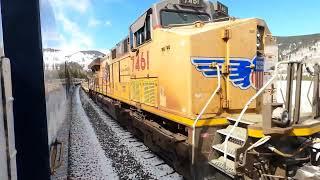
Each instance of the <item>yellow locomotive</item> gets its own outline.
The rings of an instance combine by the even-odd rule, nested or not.
[[[283,118],[278,121],[281,125],[277,126],[273,121],[272,112],[277,109],[283,117],[289,113],[291,103],[286,103],[287,112],[279,110],[282,106],[271,102],[267,103],[263,100],[262,95],[265,89],[264,82],[265,62],[276,55],[265,51],[270,46],[275,45],[275,41],[264,21],[256,18],[244,19],[232,18],[228,16],[228,8],[219,2],[213,3],[209,1],[195,0],[164,0],[155,4],[137,19],[129,28],[129,35],[112,49],[110,54],[103,58],[97,59],[90,64],[90,68],[95,72],[95,78],[89,81],[89,94],[106,111],[121,124],[129,129],[147,145],[170,164],[187,179],[201,179],[214,176],[219,177],[240,177],[252,179],[268,177],[275,177],[286,178],[292,176],[289,172],[292,166],[285,162],[288,157],[281,155],[275,145],[264,148],[260,146],[273,141],[275,137],[280,141],[293,141],[294,147],[301,143],[297,136],[303,136],[313,142],[309,145],[315,144],[314,135],[319,132],[320,127],[317,121],[306,126],[298,125],[283,125],[290,120]],[[279,161],[274,162],[275,157],[279,157]],[[295,65],[291,65],[292,73]],[[298,63],[297,67],[304,66]]]

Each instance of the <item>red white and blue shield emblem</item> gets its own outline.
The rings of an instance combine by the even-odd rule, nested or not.
[[[252,73],[251,78],[251,83],[254,88],[258,90],[259,89],[261,89],[264,84],[264,58],[262,57],[258,57],[258,56],[254,59],[253,63],[255,66],[255,67]]]

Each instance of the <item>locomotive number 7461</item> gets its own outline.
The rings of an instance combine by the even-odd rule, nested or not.
[[[138,71],[149,70],[149,51],[147,51],[146,55],[146,59],[144,54],[142,51],[140,55],[139,53],[135,58],[133,58],[132,66],[133,64],[133,69],[137,70]]]

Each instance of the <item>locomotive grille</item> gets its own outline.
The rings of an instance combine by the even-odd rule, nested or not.
[[[146,104],[152,106],[156,106],[157,96],[157,84],[156,80],[144,80],[143,83],[143,100],[144,104]]]
[[[152,78],[148,79],[140,79],[132,80],[131,85],[131,100],[148,105],[157,107],[157,89],[158,83],[156,78]]]

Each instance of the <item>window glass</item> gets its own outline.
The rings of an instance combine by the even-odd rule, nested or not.
[[[135,34],[135,45],[138,46],[139,46],[140,42],[140,39],[139,34],[137,31]]]
[[[129,38],[130,43],[130,47],[132,50],[133,46],[133,42],[134,36],[133,38],[133,33],[130,29],[130,38],[129,36],[130,40]]]
[[[139,46],[147,41],[151,39],[151,26],[152,28],[151,19],[152,15],[150,14],[148,14],[145,19],[144,26],[140,28],[137,32],[134,33],[134,35],[135,40],[134,40],[136,48],[138,46]],[[130,33],[130,43],[132,49],[133,47],[133,43],[132,45],[133,39],[132,35],[133,33],[131,31]]]
[[[146,19],[146,25],[145,23],[146,29],[146,40],[150,40],[151,38],[151,21],[150,23],[151,19],[150,15],[148,15]]]
[[[124,53],[123,51],[124,54],[128,52],[128,40],[130,39],[126,39],[123,41]]]
[[[112,59],[115,59],[116,57],[116,49],[113,49],[112,52]]]
[[[161,14],[161,20],[162,26],[166,26],[176,24],[185,24],[192,23],[198,21],[209,21],[210,19],[209,15],[205,14],[200,14],[192,12],[173,11],[162,11]]]
[[[135,34],[136,40],[136,46],[138,46],[142,44],[146,41],[145,30],[145,26],[142,27],[142,28],[138,30]]]
[[[144,27],[139,30],[139,31],[141,39],[141,43],[142,45],[145,41],[145,27]]]

